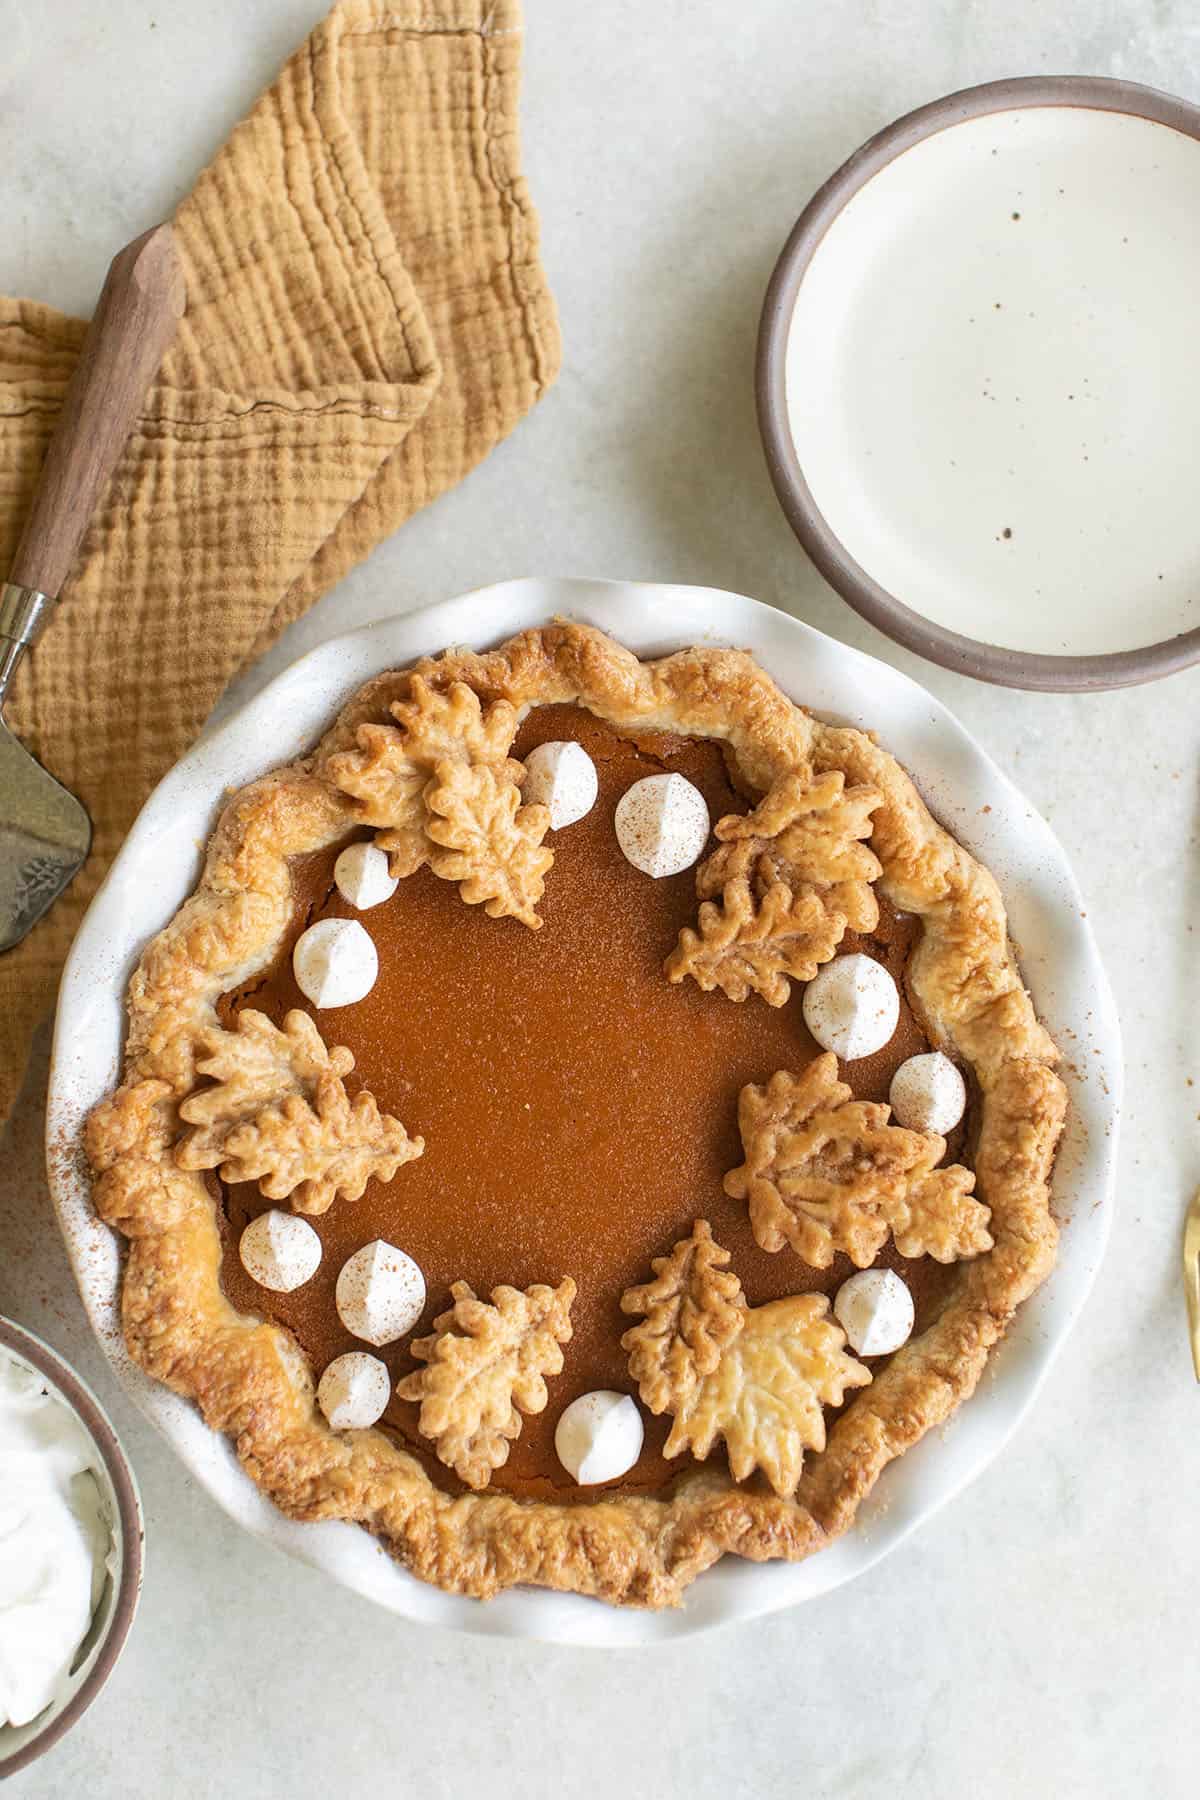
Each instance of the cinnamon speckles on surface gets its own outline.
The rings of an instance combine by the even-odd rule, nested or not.
[[[414,1333],[427,1332],[455,1280],[468,1279],[477,1293],[575,1277],[569,1391],[622,1390],[629,1384],[618,1296],[703,1215],[732,1253],[753,1305],[809,1285],[809,1272],[757,1248],[744,1205],[723,1195],[722,1178],[742,1157],[736,1114],[740,1086],[814,1055],[797,994],[781,1009],[665,981],[662,961],[696,908],[694,870],[650,880],[623,857],[613,836],[612,810],[631,784],[651,774],[678,773],[698,789],[712,818],[748,810],[752,797],[735,790],[719,745],[660,733],[626,739],[587,713],[553,706],[537,709],[523,724],[514,752],[523,757],[537,742],[577,737],[598,770],[598,804],[563,833],[541,907],[546,926],[536,937],[512,919],[486,920],[426,869],[405,880],[394,899],[369,916],[380,954],[381,980],[359,1004],[339,1014],[337,1034],[358,1059],[346,1085],[364,1084],[426,1139],[426,1155],[402,1168],[395,1181],[312,1221],[326,1244],[322,1266],[306,1287],[271,1302],[272,1315],[291,1325],[319,1368],[343,1351],[362,1346],[337,1317],[334,1289],[341,1265],[374,1237],[403,1247],[425,1274],[429,1296]],[[552,1445],[556,1408],[528,1420],[492,1487],[543,1497],[571,1490]],[[926,1045],[907,1007],[891,1044],[846,1071],[861,1092],[883,1099],[896,1066]],[[325,855],[297,870],[302,920],[346,914]],[[868,949],[896,978],[901,975],[916,925],[886,909]],[[645,1448],[626,1485],[655,1489],[678,1471],[660,1456],[667,1425],[648,1419]],[[271,977],[245,997],[273,1017],[298,1002],[285,952]],[[444,1485],[453,1481],[416,1434],[416,1407],[393,1401],[384,1417]],[[934,1305],[945,1271],[896,1259],[926,1308]],[[223,1278],[235,1305],[261,1306],[228,1253]],[[252,1189],[232,1188],[225,1201],[232,1226],[264,1204]],[[409,1334],[377,1350],[396,1379],[410,1371]],[[849,1262],[810,1279],[824,1289],[850,1272]]]
[[[709,837],[711,820],[702,792],[678,770],[641,778],[629,786],[618,801],[613,815],[616,838],[626,859],[644,873],[658,879],[679,874],[699,861]]]

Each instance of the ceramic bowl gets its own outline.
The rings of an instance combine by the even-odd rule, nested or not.
[[[52,1706],[23,1727],[0,1725],[0,1780],[26,1766],[55,1744],[83,1714],[110,1677],[127,1639],[136,1612],[142,1585],[144,1528],[141,1505],[134,1476],[109,1419],[93,1393],[56,1352],[34,1334],[8,1320],[0,1319],[0,1350],[32,1369],[78,1418],[95,1448],[94,1466],[113,1535],[114,1561],[90,1627],[64,1691]]]
[[[1108,1233],[1122,1060],[1111,994],[1067,859],[1051,831],[945,707],[906,676],[750,599],[711,590],[628,583],[528,580],[503,584],[327,642],[269,684],[237,715],[187,754],[149,799],[79,931],[62,983],[54,1046],[48,1121],[53,1196],[88,1312],[128,1392],[162,1429],[193,1476],[244,1526],[407,1618],[476,1632],[593,1645],[645,1645],[789,1606],[834,1588],[887,1554],[995,1457],[1029,1406],[1090,1288]],[[754,1565],[729,1557],[694,1583],[680,1609],[656,1613],[614,1609],[584,1597],[514,1590],[484,1605],[417,1582],[360,1529],[341,1523],[300,1524],[279,1513],[241,1470],[228,1442],[205,1426],[195,1408],[144,1375],[126,1356],[119,1329],[120,1246],[92,1210],[79,1147],[85,1114],[119,1079],[125,983],[147,939],[164,925],[195,884],[203,848],[225,793],[308,749],[356,687],[378,673],[454,644],[485,647],[558,613],[600,626],[645,657],[699,642],[725,642],[749,649],[791,695],[831,719],[870,726],[913,773],[933,811],[992,867],[1003,887],[1035,1002],[1053,1033],[1076,1050],[1067,1072],[1073,1111],[1055,1175],[1055,1207],[1065,1224],[1054,1276],[1024,1308],[989,1366],[989,1379],[953,1420],[886,1471],[854,1531],[805,1563]]]
[[[756,366],[759,418],[771,476],[789,521],[818,569],[857,611],[904,646],[961,673],[1017,687],[1064,690],[1116,687],[1167,674],[1200,660],[1200,547],[1190,449],[1200,402],[1200,357],[1195,356],[1194,301],[1200,276],[1200,109],[1130,82],[1079,78],[1000,81],[943,98],[898,120],[859,149],[810,201],[786,243],[765,296]]]

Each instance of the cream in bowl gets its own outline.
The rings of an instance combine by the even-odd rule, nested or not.
[[[820,569],[854,607],[909,648],[981,678],[1038,688],[1107,687],[1167,673],[1200,657],[1200,531],[1189,450],[1200,401],[1193,309],[1200,276],[1200,112],[1181,101],[1124,83],[1074,78],[1001,82],[948,97],[899,121],[853,156],[808,206],[780,259],[764,311],[759,367],[760,413],[773,480],[794,527]]]
[[[81,1713],[107,1676],[130,1624],[140,1578],[140,1514],[129,1471],[106,1419],[89,1393],[47,1347],[17,1327],[0,1320],[0,1774],[8,1774],[42,1752]]]

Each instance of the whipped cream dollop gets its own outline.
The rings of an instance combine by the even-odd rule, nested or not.
[[[806,1026],[817,1043],[844,1061],[856,1060],[881,1050],[893,1037],[899,1021],[900,1003],[897,985],[883,965],[863,953],[841,955],[823,967],[805,987],[802,1010]]]
[[[298,988],[315,1007],[323,1009],[350,1005],[362,1000],[374,985],[378,975],[378,955],[370,935],[358,921],[330,918],[319,921],[304,931],[297,940],[293,952],[293,969]]]
[[[651,775],[632,784],[619,799],[614,814],[614,826],[619,846],[628,861],[644,873],[656,878],[674,875],[693,865],[703,853],[710,833],[710,820],[706,801],[697,787],[679,773]]]
[[[96,1469],[96,1451],[79,1419],[36,1373],[0,1349],[0,1724],[23,1725],[34,1719],[63,1692],[77,1652],[90,1627],[113,1551],[112,1531]]]
[[[426,1286],[422,1271],[409,1255],[386,1241],[376,1239],[364,1246],[346,1261],[338,1276],[335,1293],[336,1310],[346,1330],[378,1348],[397,1341],[415,1326],[425,1306]]]
[[[966,1089],[962,1074],[952,1061],[941,1052],[930,1052],[909,1058],[897,1069],[890,1085],[889,1099],[895,1119],[903,1126],[916,1131],[945,1135],[961,1121],[966,1107]]]
[[[583,818],[595,803],[598,793],[598,774],[592,758],[577,742],[569,741],[547,741],[535,747],[525,759],[525,777],[522,784],[523,803],[538,803],[546,805],[550,814],[550,829],[559,830]]]
[[[555,1447],[559,1460],[576,1483],[591,1486],[619,1478],[635,1465],[641,1453],[644,1437],[643,1421],[637,1403],[628,1395],[609,1390],[597,1390],[579,1396],[563,1410],[555,1430]]]
[[[869,1269],[851,1276],[839,1289],[834,1302],[834,1312],[856,1354],[872,1357],[889,1354],[901,1348],[911,1335],[915,1321],[915,1308],[911,1292],[899,1275],[887,1269]]]
[[[317,1404],[335,1431],[364,1431],[383,1415],[392,1394],[392,1378],[378,1355],[370,1355],[364,1350],[347,1350],[343,1356],[337,1354],[317,1383]]]
[[[365,1429],[376,1423],[386,1409],[391,1391],[391,1379],[387,1367],[380,1359],[365,1352],[351,1351],[334,1358],[322,1373],[317,1392],[318,1403],[331,1427],[336,1430]]]
[[[321,1261],[323,1247],[318,1233],[306,1220],[291,1213],[273,1209],[256,1216],[243,1230],[239,1243],[239,1256],[245,1270],[257,1284],[272,1292],[289,1293],[306,1283],[314,1274]]]
[[[389,900],[397,890],[398,878],[391,876],[388,855],[371,842],[361,841],[349,845],[339,853],[334,865],[334,883],[343,898],[358,910],[367,910]]]

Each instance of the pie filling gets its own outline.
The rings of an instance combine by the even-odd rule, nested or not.
[[[222,1023],[249,1005],[279,1024],[292,1008],[311,1013],[326,1042],[348,1046],[356,1060],[346,1084],[351,1097],[365,1087],[425,1143],[424,1155],[309,1221],[322,1238],[322,1260],[313,1278],[289,1294],[264,1292],[242,1268],[237,1245],[247,1221],[271,1207],[253,1184],[220,1185],[225,1242],[221,1281],[233,1305],[287,1326],[311,1361],[315,1379],[336,1355],[367,1347],[343,1328],[333,1297],[338,1273],[354,1251],[379,1238],[407,1252],[425,1274],[428,1305],[414,1332],[375,1353],[396,1381],[417,1366],[408,1347],[448,1307],[451,1282],[466,1281],[485,1299],[498,1284],[577,1283],[562,1373],[549,1378],[549,1405],[527,1418],[489,1488],[528,1498],[593,1498],[601,1488],[575,1486],[554,1452],[555,1425],[569,1401],[596,1388],[638,1395],[619,1339],[631,1323],[618,1302],[702,1218],[708,1220],[753,1306],[788,1295],[836,1291],[855,1268],[844,1254],[818,1271],[788,1247],[770,1255],[755,1244],[745,1202],[725,1194],[722,1177],[744,1160],[736,1115],[739,1090],[784,1069],[799,1073],[819,1052],[801,1017],[802,985],[777,1009],[755,994],[741,1003],[664,976],[662,963],[697,911],[695,868],[654,880],[625,860],[613,830],[614,807],[635,780],[665,771],[681,773],[703,793],[712,821],[753,808],[714,741],[655,732],[629,738],[578,706],[536,707],[523,722],[511,754],[523,759],[539,742],[577,740],[596,764],[600,796],[587,816],[551,835],[555,858],[540,906],[542,930],[465,905],[456,885],[424,868],[401,882],[392,898],[360,915],[336,891],[332,869],[340,845],[292,862],[295,905],[291,931],[271,969],[221,1000]],[[314,1012],[294,982],[291,950],[301,931],[321,919],[360,918],[379,952],[379,979],[357,1004]],[[905,970],[918,925],[880,900],[880,925],[870,937],[845,936],[838,953],[863,952],[885,965],[901,992],[900,1025],[883,1051],[839,1067],[857,1098],[884,1102],[897,1066],[929,1047],[906,991]],[[635,1466],[611,1486],[630,1492],[663,1492],[691,1460],[662,1456],[671,1421],[642,1409],[646,1442]],[[888,1243],[874,1266],[896,1269],[913,1292],[918,1333],[934,1320],[955,1271],[929,1257],[905,1259]],[[381,1423],[447,1492],[465,1491],[418,1430],[418,1405],[393,1397]],[[945,1161],[956,1161],[965,1133],[951,1133]]]

